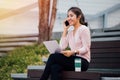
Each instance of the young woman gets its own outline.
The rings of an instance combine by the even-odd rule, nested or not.
[[[66,71],[74,71],[75,69],[74,60],[77,58],[81,59],[81,71],[86,71],[88,68],[91,57],[90,59],[90,50],[91,42],[90,31],[88,27],[85,26],[87,26],[87,22],[86,24],[84,16],[80,8],[76,7],[71,7],[68,11],[66,20],[64,21],[63,25],[64,29],[60,42],[60,46],[62,51],[59,53],[51,54],[48,59],[45,69],[43,73],[43,75],[42,75],[40,80],[47,80],[50,74],[51,76],[51,80],[62,80],[62,76],[61,73],[63,70]],[[74,29],[68,32],[68,28],[73,25]],[[66,27],[65,23],[67,20],[69,24]],[[69,44],[70,50],[65,50],[68,46]]]

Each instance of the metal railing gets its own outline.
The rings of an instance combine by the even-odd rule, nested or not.
[[[102,25],[102,29],[104,32],[104,28],[108,27],[108,19],[109,15],[107,15],[118,10],[120,10],[120,3],[117,4],[101,12],[94,15],[91,15],[93,16],[89,18],[88,21],[94,20],[98,18],[101,18],[102,16],[102,22],[103,20],[101,27]],[[116,24],[117,26],[120,22],[117,24]]]

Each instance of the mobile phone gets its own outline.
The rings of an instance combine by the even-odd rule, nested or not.
[[[67,27],[69,24],[69,23],[66,19],[65,24]]]

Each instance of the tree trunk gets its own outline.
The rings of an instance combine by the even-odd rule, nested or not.
[[[47,40],[51,40],[50,39],[52,33],[53,25],[55,20],[56,12],[56,4],[54,4],[58,2],[55,0],[53,0],[52,11],[51,15],[50,14],[50,0],[38,0],[39,8],[39,27],[38,25],[39,31],[39,39],[38,43],[40,43]],[[50,19],[50,15],[51,17]],[[49,23],[50,21],[50,25]]]
[[[56,8],[57,4],[57,0],[53,0],[52,10],[51,14],[52,12],[50,22],[49,35],[49,39],[51,39],[52,33],[53,28],[56,17],[56,13],[57,9]]]
[[[39,41],[38,42],[40,43],[44,41],[44,40],[48,40],[48,36],[47,38],[49,30],[48,26],[49,16],[49,10],[50,0],[39,0],[38,4],[39,2]]]

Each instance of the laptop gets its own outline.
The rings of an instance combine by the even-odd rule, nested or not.
[[[56,40],[53,40],[49,41],[44,41],[43,43],[51,55],[52,54],[56,52],[60,52],[61,50],[59,45],[57,41]]]

